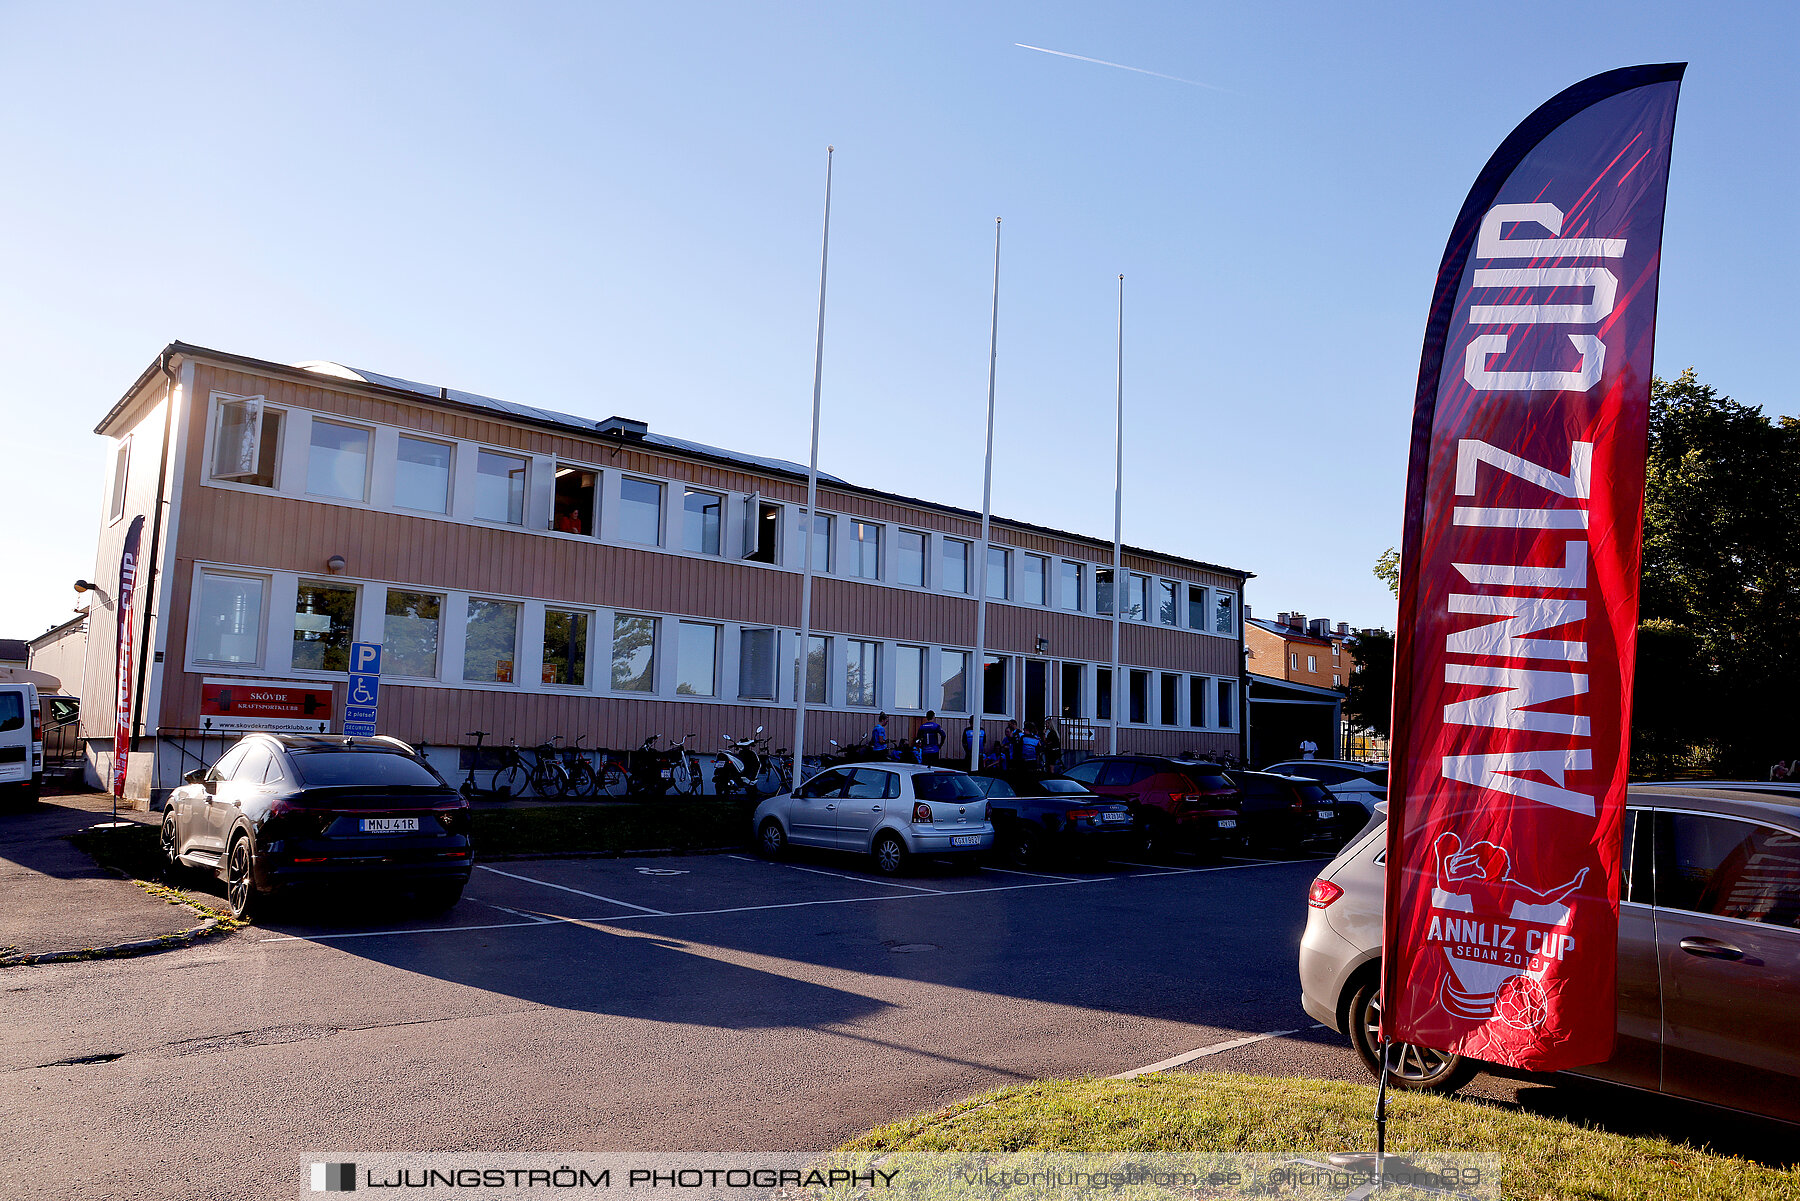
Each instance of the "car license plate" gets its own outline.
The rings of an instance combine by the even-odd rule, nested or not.
[[[1127,812],[1110,811],[1101,813],[1101,821],[1104,823],[1113,823],[1126,822],[1130,820],[1130,816]]]
[[[377,818],[361,819],[358,826],[362,833],[376,833],[415,832],[419,829],[419,820],[416,816],[404,818]]]
[[[980,836],[972,835],[952,836],[951,843],[952,847],[961,846],[978,846],[981,840]]]
[[[660,778],[664,780],[670,780],[672,777],[672,768],[662,768],[660,771]]]
[[[1317,811],[1317,819],[1332,819],[1335,815],[1334,810],[1328,809],[1321,809]]]
[[[1235,829],[1237,824],[1236,819],[1221,819],[1217,824],[1219,829]]]

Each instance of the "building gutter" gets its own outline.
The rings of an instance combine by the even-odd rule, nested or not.
[[[170,446],[172,436],[175,401],[175,379],[174,362],[180,357],[165,350],[159,357],[157,366],[165,378],[165,419],[160,452],[150,549],[147,561],[150,567],[146,580],[138,654],[137,673],[132,709],[133,727],[130,749],[135,752],[143,732],[143,707],[146,681],[149,667],[152,629],[155,619],[156,584],[160,573],[160,554]]]

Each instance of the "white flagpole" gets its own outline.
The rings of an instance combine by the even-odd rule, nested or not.
[[[976,642],[971,690],[971,736],[968,749],[971,771],[980,769],[985,696],[985,635],[988,561],[991,513],[991,494],[995,412],[995,387],[997,356],[997,329],[1001,219],[996,217],[993,301],[990,331],[990,365],[987,394],[986,433],[981,534],[974,573],[977,599]]]
[[[1112,720],[1109,733],[1109,753],[1118,754],[1118,730],[1123,717],[1121,702],[1126,693],[1121,676],[1120,651],[1120,625],[1122,609],[1128,592],[1128,579],[1122,564],[1122,451],[1123,425],[1123,274],[1119,278],[1116,384],[1115,443],[1115,524],[1112,562],[1113,566],[1111,704]]]
[[[795,702],[796,716],[794,736],[792,782],[796,788],[802,781],[809,672],[809,651],[811,632],[811,606],[813,575],[812,537],[816,522],[823,341],[825,318],[833,148],[828,146],[827,178],[821,260],[821,275],[812,406],[811,441],[808,475],[807,505],[801,542],[803,564],[802,577],[801,620]]]

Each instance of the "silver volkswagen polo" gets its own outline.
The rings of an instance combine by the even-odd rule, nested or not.
[[[994,836],[982,790],[966,773],[921,765],[871,762],[843,765],[817,773],[795,790],[765,799],[757,808],[753,819],[757,846],[767,857],[781,857],[790,844],[870,854],[882,875],[900,874],[913,857],[952,857],[969,861],[992,848]]]

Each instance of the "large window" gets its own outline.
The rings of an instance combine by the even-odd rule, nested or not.
[[[987,597],[994,599],[1008,599],[1010,595],[1010,551],[1005,548],[989,546],[987,554],[987,566],[986,579]]]
[[[267,409],[262,398],[220,401],[214,447],[213,478],[243,484],[271,488],[276,485],[282,415],[281,411]]]
[[[778,632],[770,628],[740,630],[739,679],[739,694],[740,698],[774,700],[776,681]]]
[[[1189,704],[1188,725],[1197,728],[1205,727],[1207,680],[1203,677],[1189,677]]]
[[[1132,724],[1148,724],[1149,720],[1148,708],[1149,700],[1150,672],[1132,669],[1128,675],[1128,712],[1127,721]]]
[[[361,501],[366,499],[371,434],[368,429],[314,418],[312,425],[307,477],[307,492],[313,495]]]
[[[821,513],[812,515],[809,537],[813,573],[829,574],[833,563],[832,548],[833,518],[830,514]]]
[[[547,684],[584,687],[586,683],[587,650],[590,618],[585,612],[546,609],[545,616],[543,647],[542,682]]]
[[[1189,585],[1188,590],[1188,624],[1190,628],[1203,631],[1208,628],[1207,607],[1207,590],[1202,586]]]
[[[1084,565],[1078,562],[1062,560],[1059,567],[1059,604],[1064,611],[1081,612],[1084,606]]]
[[[962,651],[940,651],[939,656],[939,702],[936,708],[941,712],[959,713],[968,711],[968,673],[971,652]]]
[[[877,704],[879,649],[880,643],[873,641],[850,639],[846,641],[846,706],[874,708]]]
[[[1097,719],[1110,721],[1113,717],[1114,699],[1113,673],[1110,668],[1096,668],[1095,712]]]
[[[1159,718],[1161,726],[1179,725],[1180,675],[1163,672],[1160,676]]]
[[[592,537],[596,527],[594,515],[599,473],[580,467],[558,463],[555,470],[551,527],[555,531]]]
[[[1149,620],[1148,605],[1149,577],[1132,573],[1129,577],[1129,594],[1126,608],[1122,616],[1129,620]]]
[[[448,513],[453,452],[452,445],[401,435],[398,444],[395,480],[395,502],[398,507],[441,514]]]
[[[686,488],[683,498],[683,550],[714,556],[721,554],[721,525],[722,497],[718,494]]]
[[[439,625],[442,597],[436,594],[390,589],[387,594],[383,627],[382,675],[435,678],[438,672]]]
[[[621,480],[621,500],[619,518],[619,537],[625,541],[653,546],[661,544],[662,501],[663,489],[661,484],[648,480],[626,477]]]
[[[1214,609],[1215,622],[1214,627],[1215,632],[1223,634],[1232,634],[1236,632],[1236,597],[1233,593],[1215,592]]]
[[[1216,724],[1219,728],[1228,729],[1234,728],[1236,723],[1235,718],[1236,680],[1220,679],[1217,683],[1217,695]]]
[[[1061,683],[1061,713],[1064,718],[1080,718],[1085,716],[1083,696],[1084,669],[1082,664],[1065,662],[1062,666]]]
[[[655,692],[655,647],[657,636],[658,618],[615,613],[611,668],[611,685],[614,690],[628,692]]]
[[[524,458],[480,449],[477,455],[477,467],[474,502],[474,516],[482,520],[515,525],[523,525],[528,463]]]
[[[465,623],[465,644],[462,676],[466,682],[511,684],[515,682],[515,668],[520,605],[514,602],[470,598]]]
[[[199,661],[219,663],[252,664],[260,662],[260,636],[262,628],[266,581],[259,577],[202,572],[198,591],[197,610],[192,636],[191,658]]]
[[[969,591],[969,564],[971,544],[964,540],[949,538],[940,538],[941,550],[941,581],[944,591],[966,595]]]
[[[115,458],[111,496],[109,507],[109,521],[116,521],[122,518],[126,507],[131,439],[129,435],[119,443]]]
[[[925,677],[927,656],[925,647],[901,645],[896,648],[894,707],[898,709],[919,711],[926,708],[925,697],[926,692]]]
[[[297,669],[347,671],[350,645],[354,640],[354,620],[358,594],[354,587],[301,580],[298,587],[293,634],[292,666]]]
[[[849,570],[854,577],[873,580],[880,578],[880,545],[882,528],[880,524],[861,521],[852,521],[850,527],[850,548],[854,556]]]
[[[1171,626],[1179,625],[1178,618],[1177,598],[1179,585],[1175,581],[1161,580],[1158,584],[1158,617],[1161,624]]]
[[[1045,605],[1048,599],[1046,593],[1048,560],[1041,556],[1026,554],[1021,556],[1020,580],[1020,599],[1026,603],[1037,605]]]
[[[773,564],[779,561],[780,534],[782,505],[762,501],[756,495],[746,498],[746,518],[744,560]]]
[[[678,623],[677,672],[677,695],[709,697],[716,695],[716,676],[719,627],[711,624],[682,621]]]
[[[808,703],[824,705],[827,701],[827,694],[831,639],[826,636],[810,636],[806,665],[806,699]]]
[[[984,713],[1004,715],[1010,711],[1009,674],[1009,658],[1004,656],[988,655],[984,659],[983,688],[982,700]]]
[[[926,583],[926,557],[927,535],[920,532],[902,529],[896,533],[896,579],[898,583],[923,587]]]
[[[1655,874],[1656,903],[1665,908],[1787,928],[1800,927],[1800,854],[1796,853],[1796,838],[1772,827],[1720,817],[1678,813],[1657,814],[1656,854],[1659,864]]]
[[[1103,615],[1112,615],[1114,611],[1114,571],[1110,568],[1095,568],[1096,588],[1096,613]]]

